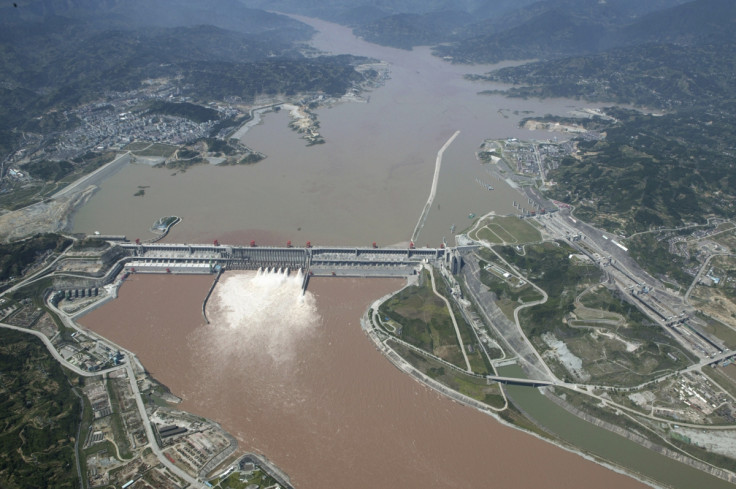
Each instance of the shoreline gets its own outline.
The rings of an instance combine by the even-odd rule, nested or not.
[[[378,337],[375,326],[370,320],[368,311],[377,310],[379,305],[409,285],[409,284],[394,292],[374,301],[366,310],[360,320],[361,327],[366,335],[374,344],[377,350],[392,364],[399,370],[424,386],[452,401],[473,409],[492,418],[504,426],[518,430],[558,447],[568,452],[577,454],[583,458],[615,472],[632,478],[655,489],[666,489],[667,487],[644,475],[630,470],[594,454],[583,451],[577,447],[562,440],[548,438],[507,421],[489,406],[454,390],[428,377],[406,361],[388,345],[381,341]],[[541,425],[517,407],[534,425],[540,427]]]
[[[436,157],[435,166],[432,183],[429,196],[418,221],[411,236],[411,242],[416,242],[428,216],[436,194],[444,151],[448,148],[460,133],[457,129],[454,134],[448,139],[438,152]]]

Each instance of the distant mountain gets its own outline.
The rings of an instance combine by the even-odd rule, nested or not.
[[[354,11],[379,11],[384,12],[386,16],[404,13],[420,14],[432,12],[453,10],[471,13],[489,3],[494,3],[494,0],[346,0],[243,0],[244,4],[250,7],[272,11],[295,13],[332,20],[338,19],[347,12]],[[528,4],[531,0],[517,0],[517,4]],[[514,0],[495,0],[498,3],[509,3]],[[369,21],[374,19],[365,19]]]
[[[523,97],[556,97],[581,98],[589,101],[622,103],[660,109],[672,110],[687,107],[716,107],[735,99],[736,89],[736,42],[699,45],[648,44],[616,49],[588,56],[577,56],[532,63],[495,70],[487,75],[474,78],[516,85],[505,92],[508,96]]]
[[[429,45],[452,40],[455,36],[458,30],[473,20],[473,16],[469,13],[454,11],[445,11],[422,14],[399,14],[381,18],[372,22],[361,25],[354,30],[355,34],[364,38],[368,41],[401,48],[408,49],[418,45]]]
[[[597,24],[597,31],[589,35],[588,44],[575,53],[572,39],[586,27],[583,12],[557,11],[545,16],[555,20],[547,29],[533,19],[526,21],[524,27],[535,25],[540,31],[525,41],[518,36],[525,30],[517,26],[494,36],[481,37],[453,47],[466,55],[465,61],[489,60],[488,42],[506,56],[520,56],[537,52],[549,59],[496,70],[479,79],[514,84],[504,94],[519,97],[561,97],[638,105],[663,111],[663,115],[649,115],[633,110],[607,109],[617,120],[605,130],[606,138],[596,141],[578,138],[579,155],[565,159],[559,167],[547,175],[558,184],[549,191],[553,198],[574,204],[576,215],[609,230],[631,232],[645,230],[653,226],[674,226],[689,222],[703,222],[707,216],[734,217],[736,172],[732,162],[734,151],[733,135],[736,130],[736,36],[736,2],[729,0],[695,0],[627,19],[626,15],[615,16]],[[536,44],[546,37],[551,40],[545,50]]]
[[[637,42],[623,31],[647,14],[656,16],[661,11],[681,4],[686,0],[658,0],[643,2],[636,0],[611,0],[603,2],[592,2],[588,0],[545,0],[466,27],[458,36],[459,40],[455,44],[436,47],[436,55],[452,57],[458,63],[493,63],[510,59],[515,60],[549,58],[597,52],[623,44]]]
[[[625,45],[648,42],[686,44],[720,41],[732,42],[736,41],[736,3],[732,0],[698,0],[649,14],[620,30],[618,42]]]
[[[355,60],[345,56],[306,58],[302,53],[301,43],[310,38],[314,30],[305,24],[286,16],[247,7],[236,0],[19,0],[17,8],[6,2],[0,6],[0,158],[13,149],[24,131],[46,135],[68,128],[77,122],[73,118],[64,116],[64,110],[101,97],[108,91],[124,91],[138,89],[144,80],[162,77],[179,80],[178,92],[195,100],[211,100],[235,95],[247,101],[260,94],[293,93],[317,91],[340,96],[361,76],[353,68]]]
[[[100,29],[105,30],[116,29],[129,30],[141,27],[174,27],[200,25],[209,25],[239,32],[255,34],[273,30],[280,30],[285,38],[293,39],[297,38],[306,39],[313,33],[312,29],[304,24],[282,15],[245,7],[243,3],[237,0],[36,0],[19,0],[17,9],[9,2],[0,8],[0,24],[26,24],[30,22],[45,22],[52,17],[60,17],[83,23],[86,30]]]
[[[618,102],[665,109],[688,107],[720,106],[726,101],[731,101],[736,91],[736,34],[733,28],[736,23],[736,2],[729,0],[697,0],[692,2],[646,15],[635,22],[618,29],[609,29],[605,42],[619,46],[608,50],[591,49],[592,53],[586,53],[495,70],[483,78],[491,81],[515,84],[507,93],[512,96],[573,97],[596,101]]]

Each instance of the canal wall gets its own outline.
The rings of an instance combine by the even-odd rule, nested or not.
[[[541,389],[542,394],[551,401],[576,416],[598,427],[608,430],[655,452],[731,483],[736,483],[736,474],[711,465],[661,445],[657,444],[638,434],[619,426],[607,422],[593,416],[579,409],[557,396],[550,393],[548,389]]]

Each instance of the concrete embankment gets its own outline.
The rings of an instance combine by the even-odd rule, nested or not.
[[[543,394],[551,401],[578,417],[594,425],[617,434],[649,449],[660,454],[729,482],[730,483],[736,483],[736,475],[731,472],[713,466],[677,451],[655,443],[640,435],[632,432],[624,428],[599,419],[575,407],[569,403],[555,395],[549,393],[546,389],[542,389]]]
[[[209,299],[217,284],[222,273],[222,269],[218,270],[218,271],[216,276],[203,302],[202,307],[202,315],[206,323],[211,324],[207,317],[206,312],[206,306]]]
[[[476,409],[484,413],[497,417],[489,406],[479,401],[464,395],[445,386],[424,374],[406,361],[388,345],[380,339],[379,333],[372,324],[370,319],[366,313],[361,319],[361,325],[368,336],[374,343],[379,351],[396,367],[403,372],[411,376],[421,383],[457,402]]]
[[[181,218],[177,216],[172,216],[176,219],[167,226],[165,230],[159,235],[146,241],[148,243],[152,244],[157,242],[161,240],[167,236],[172,228],[177,224],[181,222]]]
[[[92,185],[99,185],[104,179],[108,178],[121,169],[132,160],[132,155],[129,151],[118,156],[111,162],[70,184],[58,192],[52,195],[53,200],[54,199],[80,191]]]
[[[436,195],[442,160],[444,152],[461,132],[459,130],[454,133],[442,147],[437,154],[433,179],[429,196],[421,215],[412,234],[411,241],[416,242],[426,221],[434,199]]]
[[[222,428],[219,424],[212,421],[208,422],[219,427],[221,432],[229,441],[229,445],[220,452],[215,455],[203,465],[198,474],[198,478],[204,478],[219,466],[223,462],[235,452],[238,447],[238,444],[236,439]]]

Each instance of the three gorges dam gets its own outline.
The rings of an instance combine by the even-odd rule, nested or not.
[[[303,247],[295,247],[288,243],[286,247],[266,246],[256,246],[254,242],[247,246],[224,245],[216,241],[212,244],[186,244],[117,242],[118,246],[125,250],[128,256],[122,263],[127,273],[163,273],[186,274],[220,273],[227,270],[269,270],[294,271],[301,270],[304,276],[303,288],[306,289],[310,277],[372,277],[381,278],[404,277],[416,274],[423,263],[446,266],[453,274],[458,272],[462,264],[462,255],[473,247],[437,248],[415,248],[412,243],[407,248],[373,246],[369,247],[330,247],[312,246],[309,242]]]

